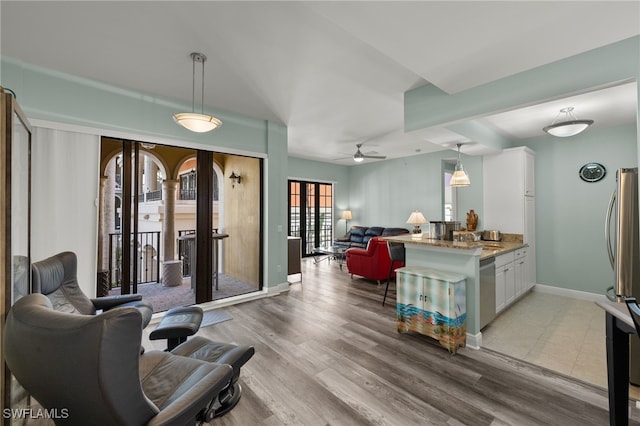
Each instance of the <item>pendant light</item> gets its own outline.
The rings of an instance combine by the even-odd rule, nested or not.
[[[573,113],[573,107],[568,107],[560,110],[560,112],[552,124],[543,128],[544,131],[556,137],[568,137],[576,135],[582,132],[594,122],[593,120],[579,120]],[[564,121],[558,121],[561,117],[562,113],[563,115]]]
[[[174,121],[178,124],[193,132],[202,133],[208,132],[217,128],[222,124],[221,120],[211,115],[204,114],[204,64],[207,58],[204,54],[195,52],[190,54],[193,62],[192,98],[192,112],[177,113],[173,115]],[[196,62],[202,63],[202,77],[201,100],[201,113],[195,113],[195,72]]]
[[[470,181],[469,177],[465,171],[461,162],[460,155],[460,148],[462,144],[458,143],[457,145],[458,151],[458,156],[454,172],[450,180],[450,187],[462,187],[470,185]]]

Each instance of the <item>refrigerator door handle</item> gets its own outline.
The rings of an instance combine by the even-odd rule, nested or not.
[[[614,266],[615,260],[614,255],[611,243],[610,235],[610,231],[611,221],[613,210],[616,200],[616,190],[614,190],[612,194],[610,199],[609,204],[607,211],[605,223],[605,243],[612,269]]]

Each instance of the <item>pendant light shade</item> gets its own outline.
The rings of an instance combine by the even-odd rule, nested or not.
[[[222,121],[215,117],[210,115],[204,114],[204,64],[207,58],[204,54],[195,52],[190,55],[193,61],[192,98],[192,112],[177,113],[173,115],[174,121],[178,124],[193,132],[202,133],[211,131],[222,125]],[[201,113],[195,113],[195,72],[196,62],[202,63],[201,108]]]
[[[560,110],[560,112],[552,124],[543,128],[544,131],[556,137],[570,137],[579,134],[595,122],[592,120],[578,120],[573,113],[573,107],[568,107]],[[558,120],[563,119],[563,122]]]
[[[214,130],[222,124],[220,120],[213,116],[203,114],[193,113],[177,113],[173,116],[176,123],[194,132],[202,133]]]
[[[454,171],[454,172],[450,180],[450,187],[462,187],[470,185],[470,181],[469,177],[464,169],[460,159],[460,148],[462,144],[457,144],[458,152],[458,157]]]

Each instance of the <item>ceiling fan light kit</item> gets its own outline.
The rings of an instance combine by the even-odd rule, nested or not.
[[[192,84],[192,112],[177,113],[173,115],[173,118],[176,123],[191,131],[199,133],[203,133],[211,131],[221,126],[222,125],[222,121],[215,117],[210,115],[204,114],[204,64],[207,59],[205,55],[201,53],[194,52],[190,54],[192,61],[192,71],[193,75]],[[201,113],[195,113],[195,67],[196,62],[202,63],[201,107]]]
[[[357,150],[355,154],[354,152],[353,159],[354,161],[358,163],[363,161],[365,158],[374,159],[386,159],[386,156],[382,156],[374,155],[363,154],[360,149],[361,148],[363,144],[361,142],[360,144],[356,144]]]
[[[573,113],[573,107],[567,107],[561,109],[557,117],[550,125],[543,128],[543,131],[557,137],[570,137],[578,134],[594,123],[594,120],[579,120]],[[563,113],[564,121],[558,121],[561,117]]]

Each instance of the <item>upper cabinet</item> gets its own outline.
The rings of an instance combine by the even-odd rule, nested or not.
[[[524,148],[524,196],[535,196],[535,153],[531,150],[527,148]]]
[[[535,194],[535,154],[531,149],[524,147],[518,147],[505,150],[498,154],[483,156],[483,187],[484,199],[483,203],[484,217],[484,229],[496,229],[506,233],[523,234],[524,242],[528,242],[533,239],[532,228],[527,222],[536,220],[531,215],[531,203],[525,203],[525,197],[532,198]]]

